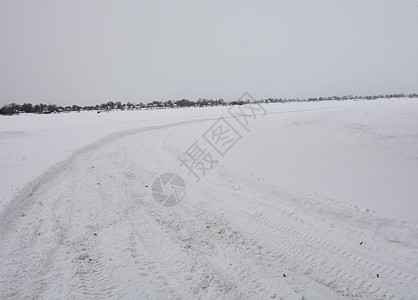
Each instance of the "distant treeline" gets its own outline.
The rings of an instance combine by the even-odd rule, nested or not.
[[[111,101],[93,106],[80,106],[76,105],[68,106],[58,106],[54,104],[44,104],[42,103],[34,105],[30,103],[25,103],[21,105],[14,103],[8,104],[0,108],[0,115],[12,115],[22,113],[27,113],[48,114],[52,113],[89,111],[96,110],[97,112],[115,110],[131,110],[154,109],[174,108],[193,107],[223,106],[230,105],[243,105],[251,102],[264,103],[276,103],[299,102],[325,101],[338,100],[352,100],[356,99],[373,100],[384,98],[388,99],[393,98],[418,98],[418,94],[401,94],[395,94],[368,96],[355,96],[351,95],[347,96],[335,96],[303,99],[295,98],[271,98],[256,100],[249,99],[227,102],[222,99],[217,100],[200,98],[196,101],[192,101],[187,99],[162,101],[154,101],[146,104],[142,103],[135,104],[128,102],[124,104],[119,101],[115,102]]]

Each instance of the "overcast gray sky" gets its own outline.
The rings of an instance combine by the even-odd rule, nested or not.
[[[31,102],[89,105],[111,100],[138,102],[186,98],[195,100],[199,97],[235,99],[248,90],[255,98],[278,97],[298,97],[405,92],[418,92],[418,0],[298,0],[162,1],[84,0],[52,1],[38,0],[27,1],[13,0],[0,0],[0,104]]]

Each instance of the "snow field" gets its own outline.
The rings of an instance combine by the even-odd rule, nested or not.
[[[405,221],[417,215],[410,211],[418,205],[407,197],[416,197],[416,190],[408,177],[416,177],[417,128],[410,115],[417,111],[417,103],[406,100],[398,102],[344,102],[267,105],[270,114],[256,122],[249,133],[211,170],[198,183],[181,167],[178,158],[221,115],[227,115],[218,108],[206,111],[198,109],[180,112],[181,117],[161,110],[165,118],[136,121],[142,112],[128,113],[131,123],[121,114],[107,114],[105,123],[91,114],[85,122],[100,122],[76,131],[69,122],[66,138],[76,141],[78,136],[85,136],[78,146],[83,147],[30,182],[13,197],[4,200],[0,220],[0,294],[2,298],[69,298],[230,299],[295,299],[378,298],[415,299],[418,294],[418,222]],[[153,199],[150,188],[156,175],[169,171],[179,174],[186,182],[186,197],[179,205],[169,208],[158,205]],[[355,176],[361,170],[378,171],[377,178],[360,190]],[[394,192],[404,190],[397,200],[384,190],[382,181],[391,171],[392,165],[397,172],[393,177]],[[386,202],[395,201],[401,208],[397,219],[388,217]],[[97,141],[85,146],[89,135],[98,126]],[[324,169],[309,175],[312,164],[325,165]],[[54,157],[63,157],[67,146],[60,145]],[[16,145],[6,138],[1,141],[10,149]],[[364,119],[368,112],[378,114],[372,120]],[[46,142],[48,134],[39,133],[38,140]],[[331,180],[339,169],[343,180]],[[124,131],[99,139],[117,128]],[[346,131],[353,123],[357,124],[354,131]],[[22,128],[23,133],[34,135],[30,130]],[[105,125],[113,118],[117,125]],[[379,202],[369,198],[380,194]],[[17,157],[12,151],[4,154]],[[367,194],[364,198],[350,197]],[[80,117],[75,114],[67,120]],[[386,151],[376,151],[383,146]]]

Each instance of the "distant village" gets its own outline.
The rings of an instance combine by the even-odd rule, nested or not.
[[[7,104],[0,108],[0,115],[12,115],[24,113],[49,114],[54,113],[62,113],[86,111],[109,112],[113,110],[120,110],[124,111],[135,110],[166,109],[172,109],[190,107],[208,107],[234,105],[242,105],[250,103],[276,103],[299,102],[352,100],[372,100],[383,99],[406,98],[418,98],[418,94],[401,94],[395,94],[368,96],[356,96],[352,95],[346,96],[338,96],[311,98],[306,99],[292,98],[270,98],[257,100],[244,98],[240,100],[226,101],[223,99],[214,100],[212,99],[200,98],[196,101],[192,101],[187,99],[160,101],[153,101],[145,104],[142,102],[135,104],[130,102],[124,103],[117,101],[110,101],[92,106],[81,106],[77,105],[65,106],[59,106],[55,104],[44,104],[42,103],[33,105],[32,103],[17,104],[15,103]]]

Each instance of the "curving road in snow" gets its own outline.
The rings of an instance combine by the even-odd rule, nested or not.
[[[132,299],[312,299],[362,298],[417,299],[418,293],[418,224],[380,217],[324,198],[290,192],[253,176],[230,170],[221,162],[198,183],[179,164],[178,156],[185,151],[184,132],[208,128],[214,120],[202,120],[143,127],[112,135],[80,150],[33,181],[12,200],[1,213],[0,226],[0,299],[40,298],[91,299],[115,298]],[[163,172],[174,172],[185,178],[187,191],[185,199],[175,207],[163,207],[153,200],[151,188],[154,178]]]

